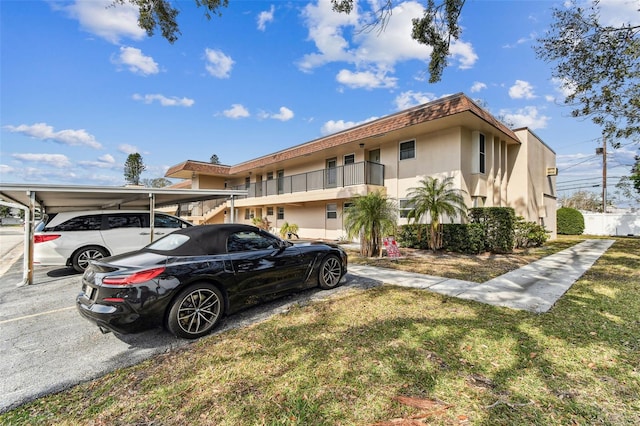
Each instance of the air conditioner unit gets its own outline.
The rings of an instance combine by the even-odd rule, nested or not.
[[[557,176],[558,174],[558,168],[548,168],[550,167],[546,168],[546,175],[549,176]]]

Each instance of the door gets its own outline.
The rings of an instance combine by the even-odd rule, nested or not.
[[[103,228],[101,232],[104,241],[112,255],[124,253],[137,250],[149,244],[151,240],[149,224],[149,213],[139,212],[141,213],[120,213],[106,214],[103,223]]]
[[[337,185],[337,158],[334,158],[326,160],[325,188],[335,188]]]
[[[281,246],[282,242],[269,234],[252,231],[240,231],[230,235],[227,240],[227,252],[236,277],[236,288],[229,296],[231,304],[250,305],[273,298],[282,293],[287,292],[301,284],[307,269],[301,258],[299,250],[294,245]]]

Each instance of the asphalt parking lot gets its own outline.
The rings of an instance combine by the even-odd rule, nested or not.
[[[0,351],[2,358],[0,365],[0,412],[6,411],[47,394],[60,391],[79,383],[99,377],[114,370],[136,364],[155,355],[190,344],[189,341],[176,338],[161,329],[156,329],[139,334],[123,336],[101,333],[96,326],[85,320],[76,312],[75,298],[80,289],[81,275],[68,268],[35,266],[33,285],[21,286],[23,269],[22,256],[8,256],[9,252],[20,252],[21,240],[15,235],[20,229],[0,227],[0,257],[3,261],[4,271],[0,271]],[[280,300],[239,313],[225,319],[214,333],[221,332],[259,322],[284,311],[293,305],[327,297],[350,288],[359,287],[364,288],[377,285],[376,281],[347,274],[343,286],[331,291],[312,290],[292,295]]]

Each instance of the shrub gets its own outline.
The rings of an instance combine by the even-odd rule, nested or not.
[[[468,224],[447,224],[443,225],[443,248],[448,251],[470,254],[478,254],[483,252],[485,248],[485,230],[483,225],[478,223],[472,223]]]
[[[515,248],[541,247],[546,242],[549,236],[548,233],[544,227],[534,222],[525,221],[521,215],[516,218],[514,232]]]
[[[508,253],[512,251],[514,246],[514,232],[515,212],[513,208],[503,207],[489,207],[487,208],[474,208],[470,209],[469,214],[472,223],[479,223],[484,225],[485,233],[485,250],[495,253]]]
[[[397,237],[397,242],[403,247],[419,249],[429,249],[429,227],[425,224],[409,224],[400,226]]]
[[[584,220],[584,216],[578,210],[571,208],[563,207],[557,210],[557,233],[564,235],[581,235],[584,231],[585,227]]]

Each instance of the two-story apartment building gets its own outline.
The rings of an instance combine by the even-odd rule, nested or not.
[[[248,197],[234,200],[235,211],[231,213],[229,201],[216,205],[204,203],[194,208],[191,219],[196,223],[251,222],[254,217],[266,217],[276,233],[284,222],[298,224],[300,238],[339,239],[345,235],[342,212],[354,196],[379,191],[396,200],[399,207],[399,224],[406,223],[407,193],[426,176],[442,178],[452,176],[457,187],[465,191],[468,206],[492,206],[513,207],[517,214],[544,226],[555,235],[556,188],[555,183],[556,167],[555,152],[528,129],[510,129],[463,94],[457,94],[402,111],[340,132],[232,166],[219,165],[189,160],[171,167],[165,177],[186,179],[183,184],[195,189],[247,189]]]

